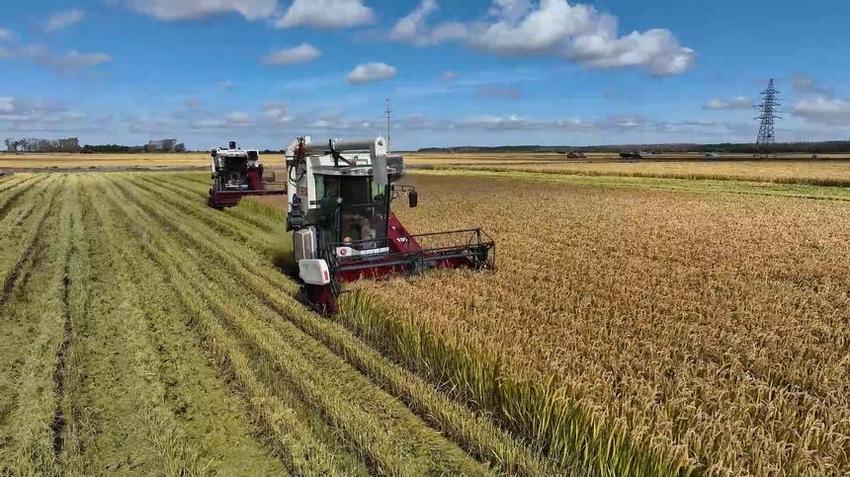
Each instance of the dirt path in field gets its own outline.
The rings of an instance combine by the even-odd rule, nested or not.
[[[270,259],[284,232],[275,211],[246,209],[218,212],[204,206],[205,185],[192,175],[144,174],[21,175],[0,181],[0,224],[17,224],[0,229],[0,277],[5,285],[0,300],[4,330],[0,343],[0,475],[436,475],[547,474],[542,460],[486,419],[456,403],[419,378],[390,362],[337,324],[308,312],[294,297],[299,288],[272,266]]]

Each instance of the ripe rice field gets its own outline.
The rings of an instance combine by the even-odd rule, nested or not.
[[[841,187],[850,187],[850,161],[836,160],[814,163],[787,161],[766,163],[762,161],[747,161],[720,163],[704,162],[603,162],[526,164],[490,165],[485,166],[473,165],[452,165],[443,167],[449,169],[502,172],[540,173],[566,175],[679,179],[696,180],[726,180]]]
[[[248,200],[221,213],[205,207],[208,174],[151,172],[18,174],[0,178],[0,317],[0,475],[754,475],[845,475],[850,472],[850,278],[847,273],[850,193],[841,187],[709,179],[699,180],[490,171],[436,170],[416,172],[406,179],[420,189],[420,208],[397,210],[414,233],[480,225],[497,240],[497,272],[444,271],[410,279],[360,283],[342,299],[343,312],[335,318],[318,317],[297,301],[298,286],[275,267],[289,251],[280,200]]]
[[[416,279],[359,284],[368,298],[358,298],[388,320],[385,329],[371,331],[378,341],[391,341],[396,321],[429,333],[456,350],[489,357],[492,372],[527,381],[547,383],[540,392],[554,394],[609,422],[637,441],[674,453],[710,475],[848,475],[850,471],[850,276],[850,205],[845,200],[817,200],[781,197],[788,187],[776,186],[770,192],[725,182],[729,190],[706,193],[704,180],[691,183],[695,192],[590,186],[544,177],[539,181],[517,180],[507,173],[486,180],[471,174],[440,175],[422,174],[413,182],[422,190],[419,209],[401,209],[402,220],[415,230],[480,225],[498,240],[498,271],[494,274],[438,273]],[[488,391],[497,400],[500,390]]]

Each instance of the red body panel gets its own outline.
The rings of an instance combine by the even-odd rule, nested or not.
[[[388,237],[391,250],[395,252],[416,252],[421,250],[421,248],[417,241],[411,237],[411,236],[395,215],[395,214],[391,212],[388,221]]]
[[[259,166],[257,167],[248,169],[246,173],[247,182],[250,190],[264,190],[264,185],[262,180],[263,174],[263,166]]]

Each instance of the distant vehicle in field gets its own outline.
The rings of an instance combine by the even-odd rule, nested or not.
[[[703,156],[706,158],[716,158],[720,155],[718,153],[712,152],[708,152]]]
[[[625,159],[642,159],[645,157],[646,153],[642,152],[620,152],[620,158]]]
[[[567,158],[572,159],[586,159],[586,154],[582,152],[578,152],[572,151],[568,153],[567,154]]]
[[[260,159],[258,150],[245,150],[237,148],[235,142],[231,141],[228,148],[219,148],[211,150],[211,176],[213,183],[210,189],[208,202],[210,206],[216,209],[221,209],[237,205],[243,196],[258,195],[284,195],[287,190],[283,187],[268,187],[263,178],[264,167]]]

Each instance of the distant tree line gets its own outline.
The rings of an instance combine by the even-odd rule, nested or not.
[[[760,152],[754,143],[732,143],[698,144],[683,143],[681,144],[632,144],[593,146],[548,146],[530,145],[489,147],[477,146],[467,146],[444,148],[422,148],[419,152],[463,153],[533,153],[604,152],[642,151],[654,153],[699,152],[710,152],[736,154],[752,154]],[[850,152],[850,141],[826,141],[824,142],[800,142],[775,144],[770,150],[775,153],[814,153],[821,154]]]
[[[821,154],[850,152],[850,141],[825,141],[823,142],[800,142],[778,143],[770,148],[771,152],[778,153],[800,153],[800,152]],[[741,144],[723,143],[721,144],[712,144],[700,145],[691,150],[695,152],[708,152],[735,153],[746,154],[760,152],[755,144]]]
[[[164,144],[158,141],[152,141],[147,144],[142,146],[130,146],[114,144],[96,145],[83,145],[81,153],[179,153],[188,151],[183,143],[169,142]]]
[[[52,139],[28,138],[24,138],[19,139],[9,138],[4,141],[8,152],[62,152],[75,153],[81,151],[78,138]]]
[[[135,153],[158,152],[186,152],[186,146],[175,139],[168,139],[152,141],[145,145],[137,146],[130,146],[114,144],[80,146],[78,138],[54,139],[26,138],[17,139],[9,138],[4,141],[8,152],[50,153],[54,152],[83,153]]]
[[[176,139],[163,139],[159,140],[151,140],[144,147],[144,152],[164,152],[168,153],[181,152],[185,152],[187,147],[182,143],[178,143]]]
[[[89,144],[83,146],[81,152],[84,153],[141,153],[145,152],[143,146],[130,146],[114,144],[96,145],[87,145]]]

